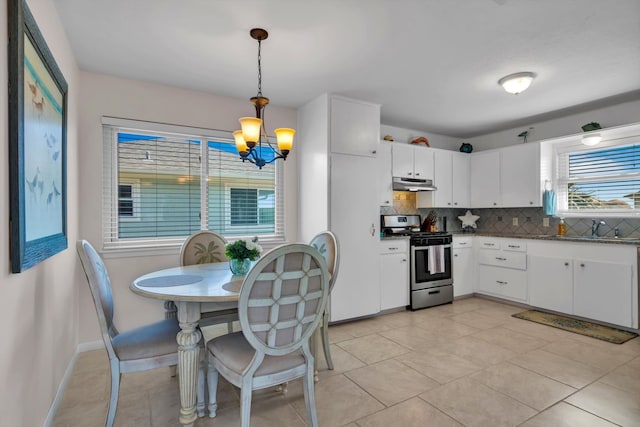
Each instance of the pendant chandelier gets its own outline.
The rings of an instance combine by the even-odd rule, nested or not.
[[[269,104],[269,99],[262,96],[261,85],[262,74],[261,71],[261,41],[268,39],[268,33],[265,29],[255,28],[250,31],[251,37],[258,41],[258,91],[256,96],[249,99],[255,108],[256,117],[243,117],[239,119],[241,130],[234,131],[233,134],[237,150],[243,162],[248,161],[254,164],[261,169],[265,165],[273,162],[277,159],[281,159],[285,160],[291,149],[293,144],[294,129],[286,128],[279,128],[274,130],[277,142],[277,149],[274,148],[269,141],[265,128],[264,117],[264,109]]]

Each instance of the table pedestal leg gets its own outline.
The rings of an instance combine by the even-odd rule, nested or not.
[[[200,317],[200,310],[199,303],[178,302],[177,316],[181,330],[177,335],[178,351],[178,367],[181,407],[179,420],[182,425],[191,426],[197,418],[196,409],[197,379],[200,362],[200,352],[199,343],[201,336],[201,332],[197,329],[198,321]]]

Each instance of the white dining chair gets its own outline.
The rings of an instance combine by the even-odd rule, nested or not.
[[[208,230],[200,230],[189,236],[184,242],[180,251],[180,265],[183,266],[228,261],[225,251],[227,240],[221,235],[215,232]],[[227,323],[228,333],[233,332],[233,322],[238,320],[237,302],[213,302],[211,303],[202,303],[201,308],[202,314],[199,322],[199,326],[204,327],[216,324]],[[176,307],[173,302],[169,301],[165,304],[165,318],[176,317]]]
[[[310,245],[317,249],[324,258],[327,264],[330,275],[329,294],[330,295],[335,283],[339,268],[339,244],[336,235],[330,231],[325,231],[318,234],[312,238]],[[333,370],[334,368],[330,350],[330,346],[328,334],[329,311],[327,303],[327,307],[323,313],[320,329],[324,354],[328,369]]]
[[[172,366],[178,364],[178,344],[176,338],[180,328],[176,319],[166,319],[131,330],[124,332],[118,332],[113,320],[114,312],[111,284],[107,270],[101,257],[89,242],[85,240],[78,240],[76,246],[77,250],[94,302],[104,344],[109,358],[111,377],[111,389],[107,417],[105,425],[109,427],[113,425],[117,409],[120,379],[122,374],[147,370],[167,366]],[[197,396],[197,411],[199,416],[204,416],[205,405],[204,362],[204,357],[198,373]],[[201,337],[200,344],[204,354],[204,342]]]
[[[252,391],[280,384],[302,377],[309,425],[313,427],[318,425],[315,405],[314,384],[314,360],[310,348],[310,337],[318,326],[325,308],[329,289],[329,274],[326,263],[312,246],[302,244],[288,244],[273,249],[265,254],[248,273],[242,285],[239,300],[239,314],[242,331],[217,337],[208,342],[209,362],[208,377],[210,417],[215,417],[217,409],[217,386],[219,374],[241,390],[241,427],[250,427]]]

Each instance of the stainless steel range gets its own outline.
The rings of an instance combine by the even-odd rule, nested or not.
[[[420,215],[381,215],[381,228],[386,236],[410,236],[410,308],[414,310],[453,302],[452,248],[451,250],[452,236],[446,232],[428,232],[420,231]]]

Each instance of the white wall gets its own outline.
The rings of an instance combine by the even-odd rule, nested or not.
[[[595,109],[590,111],[557,118],[520,127],[467,139],[466,142],[473,144],[474,152],[522,143],[522,138],[516,137],[519,133],[532,127],[527,138],[527,142],[538,141],[581,133],[581,126],[591,122],[597,122],[604,128],[612,127],[640,122],[640,100],[637,100],[618,104],[613,106]]]
[[[233,131],[239,127],[238,118],[254,114],[254,110],[248,99],[230,98],[150,83],[123,79],[82,71],[80,75],[82,110],[80,114],[79,136],[82,143],[80,147],[80,194],[82,202],[80,209],[80,235],[100,249],[102,244],[101,204],[102,172],[103,149],[101,117],[108,116],[222,130]],[[134,295],[129,289],[130,282],[140,275],[155,270],[178,265],[178,249],[174,255],[109,258],[105,259],[111,277],[114,296],[116,325],[120,329],[125,330],[147,322],[158,320],[163,314],[162,302]],[[297,228],[297,189],[295,143],[294,139],[294,150],[285,163],[285,196],[286,222],[285,231],[288,240],[295,241]],[[90,342],[99,339],[98,327],[95,313],[87,286],[83,283],[80,293],[80,322],[79,339],[81,343]],[[296,110],[269,105],[267,116],[267,128],[286,127],[296,128]]]
[[[9,258],[9,184],[7,171],[8,157],[8,137],[7,12],[7,0],[1,0],[0,5],[0,28],[2,48],[0,52],[0,133],[0,161],[3,165],[0,169],[0,222],[2,229],[0,233],[0,284],[1,288],[0,333],[0,426],[40,426],[44,421],[76,348],[77,340],[77,318],[79,271],[74,242],[78,235],[78,177],[77,158],[78,140],[77,136],[78,108],[78,69],[70,46],[52,0],[28,0],[29,7],[68,84],[67,197],[67,220],[69,248],[20,274],[11,274]]]
[[[452,150],[458,150],[463,140],[463,139],[448,136],[426,131],[421,131],[385,125],[381,125],[380,136],[382,138],[387,135],[391,135],[394,139],[394,141],[407,143],[416,138],[422,136],[428,139],[431,147]]]

